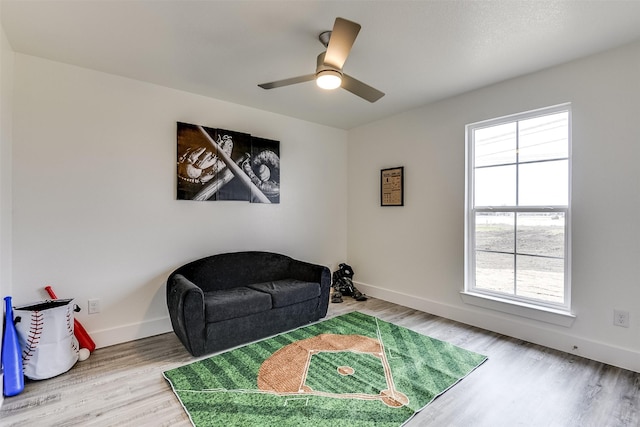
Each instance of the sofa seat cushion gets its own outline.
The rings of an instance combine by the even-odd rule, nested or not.
[[[309,282],[291,279],[284,279],[286,280],[273,281],[250,285],[248,287],[264,293],[270,296],[273,308],[284,307],[319,297],[321,293],[320,284],[313,282]]]
[[[216,322],[241,317],[272,309],[272,303],[270,295],[245,287],[239,287],[230,289],[206,292],[204,300],[205,306],[205,322]]]

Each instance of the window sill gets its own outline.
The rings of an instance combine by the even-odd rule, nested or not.
[[[461,296],[464,303],[523,317],[565,327],[571,327],[575,320],[576,316],[569,312],[550,308],[536,306],[529,304],[518,302],[480,294],[462,291]]]

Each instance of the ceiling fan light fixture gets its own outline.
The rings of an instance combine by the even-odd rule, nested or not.
[[[323,89],[330,90],[336,89],[341,86],[342,82],[342,75],[340,72],[333,70],[322,70],[316,74],[316,82],[317,86]]]

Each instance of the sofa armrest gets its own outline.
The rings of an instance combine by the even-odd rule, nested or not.
[[[331,287],[331,274],[328,267],[292,259],[289,267],[289,271],[291,278],[312,282],[316,282],[320,284],[321,293],[319,306],[318,309],[320,317],[325,317],[328,309],[330,291]]]
[[[201,288],[200,288],[180,274],[177,274],[170,277],[167,283],[167,304],[173,329],[181,341],[192,355],[197,356],[204,353],[206,336],[205,329],[205,317],[204,294]]]

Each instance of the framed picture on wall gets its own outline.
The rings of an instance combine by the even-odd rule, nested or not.
[[[178,122],[177,127],[177,199],[182,200],[207,201],[248,201],[252,203],[261,203],[276,204],[280,202],[280,141],[256,137],[245,133]]]
[[[381,206],[404,206],[404,167],[394,167],[396,168],[381,169],[381,182],[380,186],[381,196]]]

